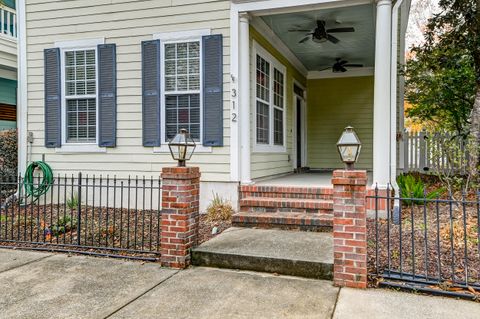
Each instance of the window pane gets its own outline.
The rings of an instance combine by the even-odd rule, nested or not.
[[[257,90],[257,94],[256,92],[257,97],[269,103],[270,83],[270,64],[258,55],[257,56],[257,65],[256,76]]]
[[[175,75],[176,73],[176,65],[175,61],[165,61],[165,74],[168,75]]]
[[[196,42],[190,42],[189,45],[189,57],[191,58],[195,57],[199,57],[200,55],[200,45],[198,41]]]
[[[69,99],[66,104],[67,118],[67,142],[72,143],[83,143],[88,142],[92,143],[96,142],[96,99]]]
[[[75,51],[75,64],[78,65],[85,65],[85,51]]]
[[[269,105],[261,102],[257,100],[256,113],[256,139],[258,144],[269,144]]]
[[[176,88],[176,78],[174,77],[165,77],[165,87],[166,91],[174,91]]]
[[[187,58],[188,53],[187,48],[188,43],[178,43],[177,46],[177,54],[176,58],[178,59]]]
[[[175,59],[176,57],[176,48],[175,44],[166,44],[165,47],[165,59]]]
[[[73,66],[75,64],[74,61],[74,52],[72,51],[70,51],[65,53],[65,65],[68,66]]]
[[[187,129],[193,139],[199,142],[200,138],[200,98],[199,94],[184,94],[180,95],[165,95],[166,117],[165,119],[166,123],[166,132],[165,138],[167,141],[171,139],[183,128]]]
[[[276,69],[274,69],[274,105],[279,106],[277,107],[283,108],[284,104],[284,77],[283,73],[282,73]]]
[[[284,141],[283,132],[283,111],[278,109],[274,109],[274,144],[277,145],[283,145],[283,139]]]
[[[188,73],[187,66],[187,59],[182,59],[177,61],[177,74],[186,74]]]

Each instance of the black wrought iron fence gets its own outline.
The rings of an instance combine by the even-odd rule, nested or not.
[[[382,285],[386,285],[423,291],[431,293],[451,295],[457,297],[479,299],[480,295],[480,194],[462,195],[457,199],[450,195],[436,199],[393,197],[388,189],[385,196],[380,196],[377,189],[374,196],[367,196],[376,202],[374,214],[368,221],[368,252],[369,274]],[[394,202],[399,209],[397,218],[392,218]],[[386,211],[380,211],[381,201],[387,202]]]
[[[31,249],[66,251],[90,254],[139,259],[156,260],[160,255],[161,225],[161,179],[145,178],[136,178],[120,179],[107,177],[85,176],[80,175],[74,176],[56,176],[52,182],[43,185],[46,190],[43,194],[34,193],[30,189],[39,187],[42,183],[41,177],[26,181],[22,176],[0,180],[0,245],[5,246],[27,247]]]

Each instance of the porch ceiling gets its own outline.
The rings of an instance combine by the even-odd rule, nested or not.
[[[297,57],[309,71],[315,71],[332,66],[336,58],[341,58],[350,62],[348,63],[362,64],[366,67],[374,67],[374,61],[375,40],[374,13],[374,6],[371,4],[329,9],[307,12],[301,12],[262,16],[263,20]],[[289,29],[314,29],[316,26],[316,20],[325,20],[327,28],[352,27],[356,28],[354,33],[338,33],[332,34],[340,40],[336,45],[330,42],[318,43],[309,40],[303,43],[298,42],[306,36],[301,32],[288,32]]]

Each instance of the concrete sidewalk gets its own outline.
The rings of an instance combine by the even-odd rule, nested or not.
[[[330,281],[313,280],[251,272],[245,272],[198,267],[182,271],[176,271],[162,268],[155,264],[100,258],[31,252],[0,249],[0,318],[389,318],[480,318],[480,303],[396,292],[385,290],[364,290],[340,289],[332,286]]]

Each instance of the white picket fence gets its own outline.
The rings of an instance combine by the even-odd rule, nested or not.
[[[453,138],[448,134],[430,134],[423,132],[414,133],[410,132],[404,132],[405,150],[404,155],[405,171],[410,172],[431,172],[435,173],[442,172],[452,172],[464,174],[468,163],[468,156],[464,141],[460,138],[456,138],[459,144],[458,151],[454,154],[450,154],[450,158],[455,159],[451,161],[441,146],[446,140]]]

